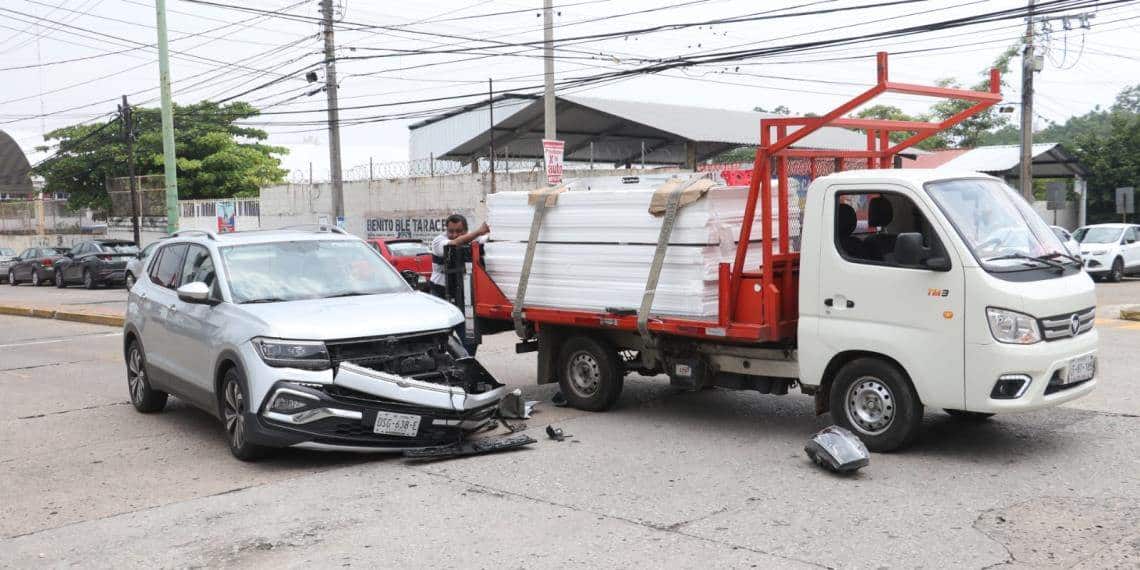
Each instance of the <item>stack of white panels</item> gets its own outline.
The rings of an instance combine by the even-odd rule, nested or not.
[[[527,291],[526,305],[582,310],[637,309],[641,302],[655,250],[654,245],[626,244],[540,244],[536,248]],[[653,314],[708,318],[716,318],[718,304],[718,265],[722,262],[732,263],[735,253],[733,249],[713,246],[670,246],[666,254],[653,305]],[[520,242],[491,242],[485,245],[485,268],[509,299],[515,300],[527,244]],[[747,255],[758,264],[761,244],[752,244]]]
[[[649,215],[648,208],[657,184],[623,188],[604,187],[564,192],[558,196],[557,204],[548,208],[540,231],[524,305],[583,310],[638,309],[644,293],[663,218]],[[714,187],[701,199],[687,205],[680,211],[673,229],[652,308],[652,314],[708,319],[716,318],[718,307],[718,265],[722,262],[732,263],[744,213],[747,187]],[[488,221],[491,241],[484,247],[487,272],[508,298],[515,300],[534,211],[525,192],[506,192],[488,196]],[[756,267],[760,261],[763,234],[759,216],[754,220],[746,267]],[[790,236],[798,242],[800,216],[795,192],[789,194]],[[773,239],[769,241],[774,249],[779,225],[773,214]]]
[[[538,238],[540,242],[657,244],[662,218],[650,215],[647,211],[655,188],[638,187],[627,189],[598,189],[586,191],[570,191],[560,194],[556,205],[548,209]],[[685,206],[679,213],[670,238],[670,244],[685,245],[702,245],[720,243],[723,235],[731,235],[734,241],[739,238],[747,194],[747,187],[713,187],[703,199]],[[504,192],[488,196],[488,223],[492,230],[492,239],[499,241],[528,241],[534,208],[528,204],[528,192]],[[789,235],[799,236],[799,202],[793,193],[789,202]],[[759,213],[754,220],[750,242],[763,238]],[[775,190],[773,190],[772,237],[778,237]]]

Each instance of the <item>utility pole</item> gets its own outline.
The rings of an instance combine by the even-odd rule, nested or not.
[[[161,99],[161,119],[163,138],[164,172],[165,178],[165,200],[167,215],[167,233],[175,233],[179,227],[179,209],[177,183],[177,173],[172,106],[165,0],[156,0],[156,11],[159,57]]]
[[[1028,13],[1026,33],[1022,62],[1021,111],[1021,149],[1019,181],[1021,194],[1029,203],[1033,204],[1032,155],[1033,129],[1033,75],[1035,71],[1034,56],[1034,27],[1035,23],[1033,18],[1034,0],[1028,0]]]
[[[490,175],[491,193],[495,193],[496,189],[495,166],[494,126],[493,101],[493,82],[490,77],[488,80],[488,96],[490,131],[489,155],[490,159]]]
[[[339,116],[335,62],[335,51],[333,22],[333,0],[321,0],[325,57],[325,72],[328,114],[329,147],[330,155],[330,169],[332,188],[332,199],[335,215],[338,221],[343,220],[345,215],[344,208],[343,185],[341,162],[341,153],[339,127]]]
[[[134,242],[141,247],[139,221],[139,206],[135,172],[134,135],[133,115],[125,93],[122,97],[122,104],[120,108],[120,113],[123,124],[123,134],[127,147],[127,162],[131,207],[131,214]]]
[[[545,82],[544,105],[544,138],[550,140],[556,140],[556,135],[554,63],[553,32],[553,0],[544,0],[544,66]]]

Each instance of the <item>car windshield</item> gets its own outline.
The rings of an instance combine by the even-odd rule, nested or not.
[[[66,248],[56,248],[52,247],[50,248],[43,248],[44,253],[48,255],[63,255],[70,251]]]
[[[388,248],[393,256],[414,256],[428,254],[430,253],[427,246],[420,242],[388,242]]]
[[[1084,243],[1107,244],[1116,243],[1122,238],[1123,229],[1110,227],[1092,227],[1088,228],[1082,228],[1075,237],[1079,242]]]
[[[988,179],[957,179],[927,183],[926,188],[984,268],[989,271],[1004,272],[1045,266],[1045,262],[1034,262],[1033,258],[1050,259],[1068,254],[1061,241],[1019,194],[1002,182]]]
[[[108,253],[125,253],[127,254],[138,253],[139,250],[136,244],[123,242],[112,242],[110,243],[104,243],[100,244],[100,251]]]
[[[306,240],[229,246],[220,249],[234,303],[277,302],[347,296],[381,294],[408,291],[408,284],[379,255],[362,241],[350,240]]]

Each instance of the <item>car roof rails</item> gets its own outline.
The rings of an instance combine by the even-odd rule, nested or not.
[[[330,232],[345,235],[350,235],[349,232],[338,226],[325,224],[299,224],[278,228],[281,230],[299,230],[312,229],[318,232]]]
[[[197,234],[204,235],[213,241],[217,241],[217,236],[215,233],[208,230],[196,229],[187,229],[181,230],[172,233],[170,237],[180,237],[184,235]]]

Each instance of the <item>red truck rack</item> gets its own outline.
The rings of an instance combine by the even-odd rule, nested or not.
[[[743,218],[734,264],[722,263],[719,269],[719,304],[717,321],[655,316],[647,322],[650,333],[706,339],[710,341],[753,344],[794,340],[798,318],[798,278],[799,252],[793,251],[789,233],[788,180],[788,159],[809,160],[811,177],[829,170],[840,171],[859,166],[867,168],[892,168],[895,155],[940,131],[953,126],[1001,101],[999,71],[990,71],[990,92],[986,92],[890,82],[886,52],[877,53],[877,84],[821,117],[761,119],[759,142]],[[941,122],[927,122],[845,118],[846,114],[887,92],[969,101],[974,104]],[[638,331],[638,315],[530,306],[524,306],[523,319],[538,326],[546,325]],[[481,318],[511,321],[513,305],[482,267],[479,247],[473,247],[472,281],[475,315]],[[866,150],[821,150],[793,149],[791,145],[823,127],[840,127],[866,132]],[[758,204],[761,212],[762,236],[772,236],[772,169],[777,182],[778,251],[764,246],[759,272],[745,267],[745,256]],[[892,144],[891,135],[898,132],[911,133],[906,139]]]

